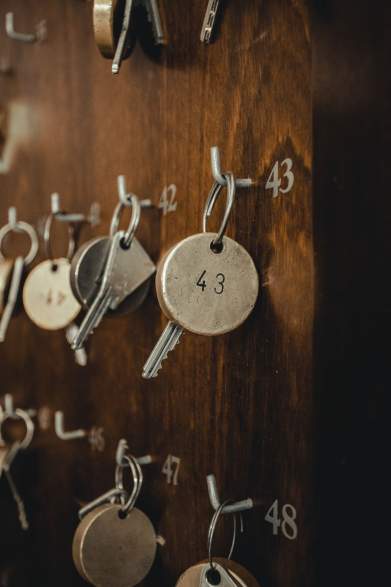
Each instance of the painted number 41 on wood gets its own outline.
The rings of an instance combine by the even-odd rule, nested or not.
[[[288,504],[283,505],[280,513],[278,500],[276,499],[267,512],[265,518],[266,521],[272,524],[273,530],[273,535],[278,535],[281,528],[281,530],[283,535],[290,540],[295,540],[298,534],[298,530],[296,522],[296,518],[297,514],[296,510],[292,505]]]

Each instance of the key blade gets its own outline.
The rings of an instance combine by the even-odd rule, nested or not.
[[[156,45],[162,45],[166,44],[166,40],[161,18],[160,12],[157,0],[146,0],[145,4],[148,16],[148,20],[151,22]]]
[[[157,377],[159,371],[162,367],[162,363],[167,357],[169,352],[173,350],[178,343],[183,332],[183,328],[179,325],[171,321],[170,320],[165,328],[144,366],[142,376],[145,379],[149,379]]]
[[[118,74],[120,69],[123,57],[126,47],[126,41],[127,41],[130,24],[131,15],[133,4],[133,0],[126,0],[126,3],[123,20],[122,27],[115,54],[112,64],[112,74]]]
[[[220,2],[220,0],[208,0],[208,3],[202,27],[200,38],[201,42],[206,44],[210,43],[214,28],[217,14]]]
[[[24,266],[24,261],[22,257],[17,257],[15,261],[14,266],[9,294],[6,306],[2,315],[0,323],[0,342],[4,342],[9,324],[17,302],[18,296],[23,274]]]
[[[71,344],[71,348],[75,351],[83,348],[86,341],[100,323],[108,309],[112,300],[110,288],[109,288],[103,298],[96,298],[94,302],[83,319],[78,331]]]

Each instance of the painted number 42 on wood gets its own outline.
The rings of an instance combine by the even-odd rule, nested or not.
[[[290,540],[295,540],[298,534],[298,530],[296,520],[297,513],[295,508],[289,504],[284,504],[281,509],[281,515],[280,513],[278,500],[276,499],[267,512],[265,518],[266,521],[272,524],[273,530],[273,535],[278,535],[281,528],[281,530],[283,535]]]
[[[293,171],[293,161],[289,158],[285,158],[282,162],[276,161],[268,178],[266,184],[266,189],[273,189],[273,198],[276,198],[280,194],[285,194],[291,191],[294,184],[295,178]]]

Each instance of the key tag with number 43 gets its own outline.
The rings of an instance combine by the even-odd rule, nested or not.
[[[80,576],[96,587],[132,587],[140,583],[149,573],[155,558],[157,546],[157,537],[152,523],[142,511],[134,507],[143,483],[143,475],[140,466],[134,456],[123,456],[123,463],[117,464],[115,478],[115,487],[80,510],[79,515],[82,520],[75,533],[73,543],[73,559]],[[124,489],[123,476],[125,469],[129,469],[133,480],[133,488],[130,494]]]
[[[73,225],[69,223],[69,242],[67,256],[60,258],[54,259],[50,242],[52,224],[55,214],[50,214],[45,222],[44,235],[45,251],[48,258],[33,269],[28,276],[25,283],[23,293],[23,301],[25,310],[30,319],[39,327],[46,330],[57,330],[65,328],[74,320],[80,311],[81,307],[72,292],[70,284],[70,260],[73,255],[75,247],[74,229]]]
[[[210,587],[214,586],[225,587],[260,587],[258,583],[255,579],[247,570],[237,563],[232,561],[231,557],[235,546],[237,533],[237,519],[235,513],[233,516],[233,538],[229,554],[226,559],[220,558],[214,558],[212,554],[213,539],[218,521],[229,501],[226,501],[216,510],[210,524],[208,535],[208,561],[199,563],[191,567],[183,573],[176,584],[176,587]],[[240,518],[242,532],[243,526],[242,518]]]

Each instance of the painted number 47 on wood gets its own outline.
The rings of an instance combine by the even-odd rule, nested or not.
[[[291,191],[294,184],[295,178],[293,171],[293,161],[289,158],[285,158],[282,162],[276,161],[268,178],[266,184],[266,189],[273,189],[273,198],[276,198],[280,194],[285,194]]]
[[[164,464],[162,469],[162,473],[166,476],[167,484],[178,485],[178,480],[179,472],[181,461],[181,459],[177,457],[169,454]]]

